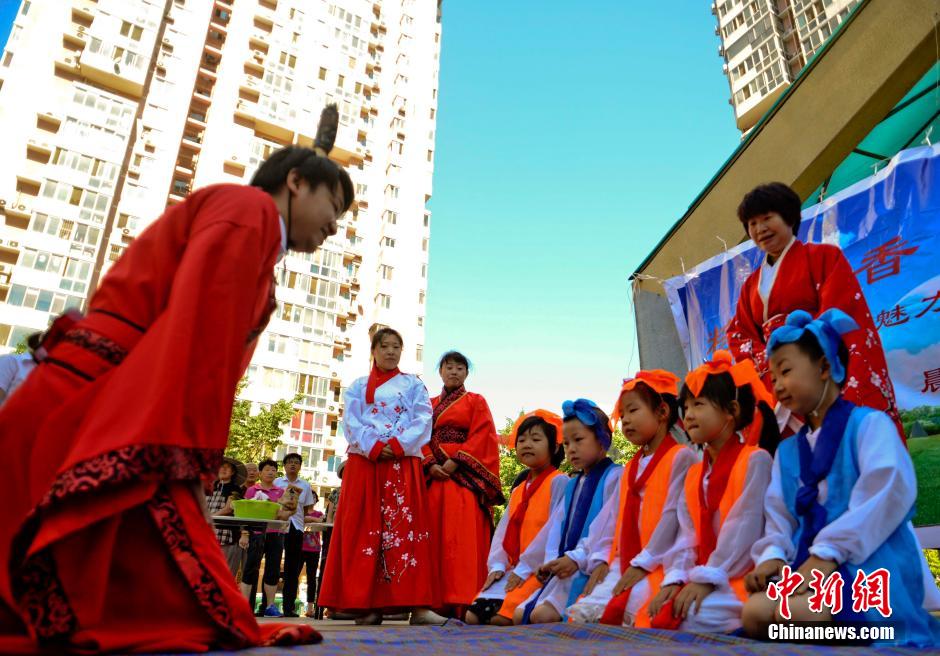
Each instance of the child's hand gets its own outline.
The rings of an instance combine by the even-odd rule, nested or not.
[[[523,585],[524,581],[523,579],[513,572],[509,576],[505,585],[505,591],[508,593]]]
[[[505,572],[496,570],[489,573],[482,587],[482,590],[486,590],[494,583],[502,579]]]
[[[239,539],[238,546],[243,549],[248,549],[249,545],[249,533],[243,530]]]
[[[618,581],[613,591],[613,595],[616,596],[635,585],[645,578],[649,572],[641,568],[632,566],[626,570]]]
[[[772,559],[762,563],[745,576],[745,587],[749,593],[753,593],[765,590],[768,584],[768,578],[779,575],[781,568],[786,564],[783,560],[777,559]]]
[[[696,615],[700,611],[701,605],[704,599],[715,590],[715,586],[711,584],[695,583],[690,583],[683,588],[676,598],[674,605],[674,618],[687,618],[689,612],[694,606]]]
[[[609,572],[609,565],[606,563],[601,563],[594,568],[583,591],[583,595],[585,596],[589,595],[593,591],[597,584],[604,580]]]
[[[443,471],[449,476],[456,472],[459,466],[457,462],[449,458],[442,467]]]
[[[396,456],[394,452],[391,447],[386,445],[383,448],[378,458],[380,460],[394,460]]]
[[[679,584],[671,584],[662,587],[655,597],[651,601],[648,607],[648,614],[651,619],[657,615],[665,604],[676,596],[683,586]]]
[[[564,579],[568,578],[578,571],[578,566],[569,556],[563,556],[544,565],[542,569],[545,569],[559,578]]]
[[[826,578],[838,569],[838,564],[834,561],[826,560],[810,555],[804,563],[796,571],[804,577],[803,581],[794,594],[798,595],[803,594],[807,591],[809,584],[812,580],[812,570],[819,570],[823,575]]]

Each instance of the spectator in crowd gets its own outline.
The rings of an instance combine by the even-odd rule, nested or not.
[[[27,351],[23,353],[13,353],[0,356],[0,403],[1,405],[25,379],[37,364],[37,351],[40,347],[42,333],[37,332],[30,335],[27,339]]]
[[[232,458],[224,457],[211,493],[207,499],[207,504],[210,515],[233,516],[232,495],[238,491],[245,478],[245,466],[240,462]],[[231,571],[235,577],[242,567],[245,555],[245,549],[238,544],[235,538],[234,528],[215,528],[216,536]]]
[[[290,518],[290,523],[284,538],[284,578],[283,601],[285,617],[297,617],[296,602],[300,572],[303,565],[302,547],[304,530],[305,515],[312,510],[315,503],[314,494],[309,483],[298,476],[302,465],[302,457],[297,453],[289,453],[283,458],[284,476],[275,480],[275,485],[285,490],[291,487],[299,488],[296,508]]]
[[[310,618],[315,618],[315,604],[316,600],[318,567],[321,551],[321,531],[304,531],[302,549],[302,564],[305,570],[306,582],[306,593],[307,609],[305,615]],[[319,500],[317,494],[314,492],[314,508],[305,514],[305,524],[322,523],[325,514],[315,508],[316,504]]]
[[[247,544],[247,556],[241,588],[253,608],[254,598],[251,592],[253,582],[257,582],[262,556],[265,562],[263,578],[263,616],[279,617],[283,614],[276,608],[275,599],[279,579],[283,546],[283,535],[279,529],[269,528],[265,531],[243,531],[240,538],[240,543],[243,547]],[[247,489],[245,499],[278,502],[286,490],[274,484],[279,465],[273,460],[267,459],[258,464],[260,476],[259,482]],[[278,511],[277,519],[285,520],[290,516],[289,512],[282,509]]]

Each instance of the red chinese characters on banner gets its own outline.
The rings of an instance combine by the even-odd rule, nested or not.
[[[919,303],[910,303],[903,306],[897,303],[892,309],[879,311],[875,318],[876,327],[881,328],[889,328],[907,323],[912,319],[920,319],[928,314],[940,313],[940,288],[933,295],[922,299]],[[915,307],[921,303],[926,304],[921,311],[913,315],[909,315],[907,308],[911,307]]]
[[[883,617],[888,618],[892,613],[889,594],[890,572],[883,567],[868,574],[861,570],[858,571],[852,584],[852,610],[856,613],[864,613],[873,609],[878,611]],[[827,608],[834,616],[843,610],[843,591],[845,582],[840,572],[835,572],[826,578],[820,570],[812,569],[809,587],[808,607],[812,613],[821,613]],[[781,571],[779,582],[773,582],[768,585],[767,596],[771,601],[780,601],[780,617],[788,621],[792,617],[789,605],[789,597],[795,594],[805,580],[802,574],[795,572],[788,566],[784,566]]]
[[[921,390],[922,393],[926,392],[935,393],[940,391],[940,368],[927,370],[923,371],[924,377],[924,386]]]
[[[901,269],[901,257],[915,253],[920,248],[916,246],[905,248],[907,241],[898,236],[868,251],[862,261],[863,266],[854,272],[857,275],[863,271],[867,272],[867,281],[869,285],[886,278],[899,274]]]

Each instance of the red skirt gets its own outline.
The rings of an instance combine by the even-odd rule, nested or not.
[[[0,410],[0,450],[17,464],[8,471],[4,518],[0,530],[0,652],[193,651],[319,641],[319,635],[307,626],[258,624],[238,588],[202,510],[200,476],[218,468],[222,453],[187,446],[186,436],[176,436],[175,443],[154,444],[129,436],[121,446],[107,444],[102,435],[83,430],[89,406],[108,403],[107,382],[137,338],[132,328],[101,315],[93,315],[77,325],[84,331],[53,349],[48,360],[38,367]]]
[[[412,457],[374,463],[363,456],[351,454],[346,467],[318,603],[322,606],[345,611],[385,610],[390,611],[433,606],[435,601],[432,584],[431,547],[428,530],[424,482],[420,459]]]
[[[470,490],[454,481],[432,481],[427,492],[432,552],[438,586],[438,597],[442,606],[469,606],[477,596],[487,576],[487,562],[492,530],[490,515],[480,506],[478,497]]]

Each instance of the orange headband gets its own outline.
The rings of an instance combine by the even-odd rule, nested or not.
[[[754,394],[756,401],[765,401],[772,409],[776,402],[761,380],[752,361],[747,359],[733,365],[732,355],[727,350],[718,350],[713,355],[713,359],[701,365],[686,376],[685,383],[694,396],[699,396],[708,376],[724,373],[730,374],[736,387],[749,386]]]
[[[509,436],[508,443],[509,448],[514,449],[516,444],[518,430],[524,421],[532,417],[537,417],[556,428],[556,445],[563,443],[563,420],[559,415],[543,409],[538,409],[534,411],[520,416],[515,423]]]
[[[611,416],[611,423],[615,428],[621,417],[620,405],[624,394],[634,389],[638,383],[643,383],[659,394],[669,394],[677,397],[679,378],[669,371],[658,369],[638,371],[635,377],[623,380],[624,381]]]

